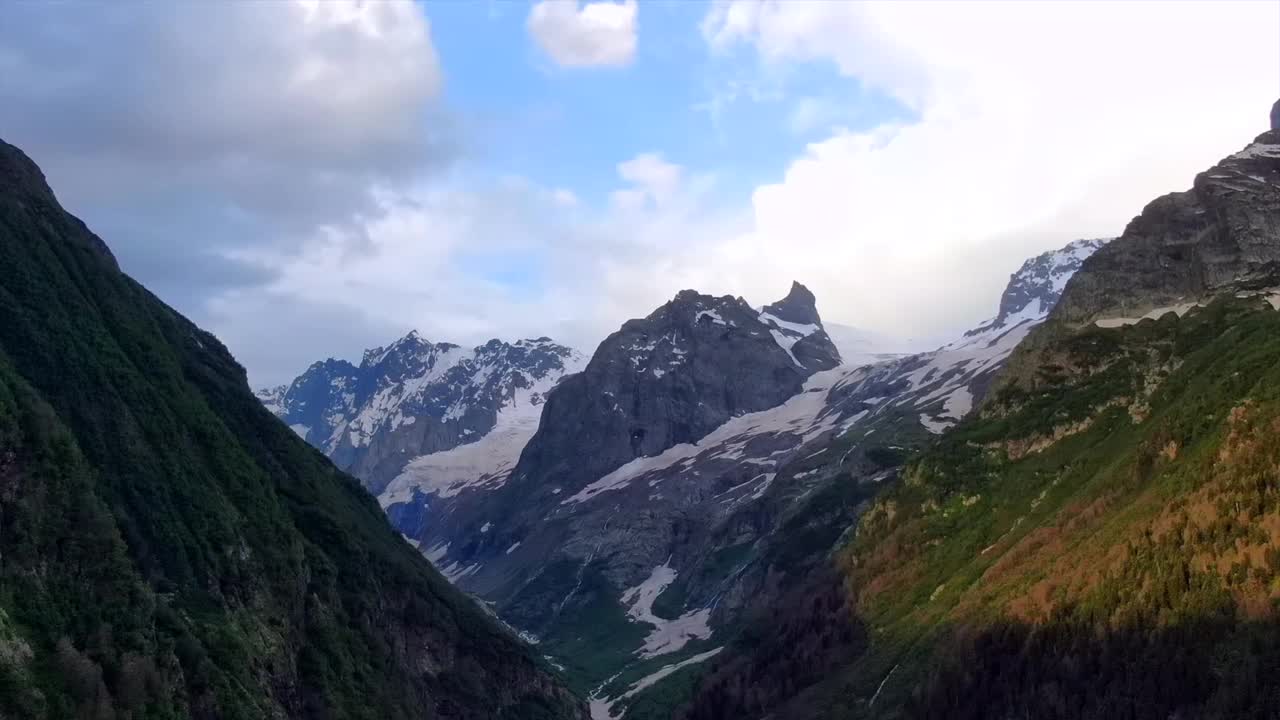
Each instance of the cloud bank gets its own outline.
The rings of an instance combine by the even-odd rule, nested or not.
[[[584,188],[475,170],[442,94],[450,58],[439,58],[423,9],[411,2],[312,2],[86,6],[11,4],[0,7],[0,136],[23,147],[44,166],[64,202],[105,236],[126,269],[224,339],[259,383],[282,382],[322,356],[352,357],[411,328],[453,343],[548,334],[588,351],[627,318],[645,315],[682,288],[743,296],[757,305],[779,298],[796,278],[814,289],[824,318],[890,335],[930,336],[971,326],[994,309],[1005,279],[1026,257],[1076,238],[1115,235],[1153,197],[1190,186],[1193,175],[1265,130],[1266,114],[1280,87],[1280,8],[1274,4],[873,3],[716,1],[693,34],[702,63],[745,63],[740,71],[777,79],[789,69],[820,66],[896,100],[908,118],[855,132],[840,127],[842,93],[782,96],[792,106],[777,134],[817,136],[765,183],[742,195],[723,191],[733,167],[694,167],[662,147],[599,150],[599,163],[615,171],[606,188]],[[635,2],[548,2],[536,4],[521,28],[555,62],[569,68],[636,63],[637,9]]]

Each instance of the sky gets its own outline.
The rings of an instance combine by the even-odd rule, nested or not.
[[[0,138],[19,146],[41,165],[61,202],[106,240],[127,272],[224,341],[246,368],[254,386],[287,382],[317,359],[351,358],[415,329],[431,339],[465,344],[548,335],[587,352],[628,318],[644,316],[684,287],[771,303],[797,279],[815,291],[823,318],[892,337],[937,337],[961,331],[994,314],[1006,278],[1028,257],[1080,237],[1114,237],[1155,196],[1188,188],[1194,175],[1265,131],[1269,107],[1280,95],[1280,2],[1013,3],[720,0],[574,2],[283,0],[270,3],[0,3]]]

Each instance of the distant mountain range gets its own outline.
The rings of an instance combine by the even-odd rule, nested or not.
[[[361,478],[372,493],[381,493],[414,459],[472,444],[493,434],[481,448],[470,448],[475,462],[465,465],[465,453],[439,459],[470,483],[496,472],[503,462],[512,461],[534,431],[546,394],[563,376],[580,370],[586,361],[580,354],[545,337],[508,343],[496,340],[471,349],[447,343],[433,343],[412,332],[388,346],[367,350],[358,366],[344,360],[331,359],[315,363],[289,385],[260,390],[256,394],[264,404],[306,440],[325,452],[336,464]],[[447,493],[449,480],[433,475],[441,490]]]
[[[566,671],[579,690],[593,696],[597,715],[643,707],[655,693],[652,677],[713,658],[748,613],[780,596],[821,560],[910,451],[956,423],[978,403],[1015,345],[1055,306],[1067,280],[1105,240],[1083,240],[1033,258],[1012,275],[995,317],[938,350],[922,353],[851,328],[836,329],[852,360],[846,363],[818,313],[814,295],[796,282],[785,299],[756,309],[742,299],[683,292],[646,318],[629,321],[602,343],[589,361],[544,339],[507,345],[496,340],[471,352],[411,335],[387,348],[368,351],[360,368],[335,360],[318,363],[287,388],[258,393],[270,408],[338,462],[362,473],[395,525],[456,583],[484,600]],[[462,424],[452,411],[465,396],[470,408],[484,408],[483,423]],[[499,350],[503,363],[478,362],[484,348]],[[473,389],[472,377],[499,391]]]

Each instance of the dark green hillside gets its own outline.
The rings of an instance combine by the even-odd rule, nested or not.
[[[214,337],[198,329],[119,271],[104,244],[58,205],[35,165],[14,147],[0,143],[0,718],[581,718],[583,705],[551,679],[532,654],[451,587],[388,526],[378,506],[360,487],[268,413],[248,390],[242,369]]]

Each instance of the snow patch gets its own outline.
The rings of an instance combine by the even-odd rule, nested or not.
[[[767,324],[771,324],[780,329],[806,337],[820,330],[820,327],[816,324],[796,323],[783,320],[767,312],[759,312],[759,318]]]
[[[1115,328],[1132,325],[1147,319],[1158,319],[1171,311],[1179,317],[1183,316],[1193,308],[1202,307],[1204,303],[1196,302],[1188,302],[1154,309],[1140,317],[1133,318],[1129,317],[1110,318],[1100,319],[1095,322],[1096,326],[1103,328]]]
[[[971,411],[973,406],[973,396],[971,391],[966,387],[960,387],[950,394],[944,403],[943,408],[944,416],[956,419],[958,420]]]
[[[711,609],[706,608],[686,613],[674,620],[666,620],[653,614],[652,607],[655,600],[677,578],[677,572],[667,562],[655,567],[643,582],[623,592],[621,600],[624,605],[628,605],[627,613],[633,620],[651,625],[655,628],[650,632],[638,654],[646,659],[681,650],[690,639],[708,639],[712,632],[708,624]]]
[[[1280,159],[1280,144],[1253,143],[1240,152],[1231,156],[1231,159],[1239,159],[1244,160],[1258,158]]]
[[[496,422],[492,430],[475,441],[447,450],[418,457],[410,461],[378,498],[383,508],[411,500],[415,491],[443,498],[451,497],[469,488],[495,489],[505,483],[519,458],[520,453],[537,429],[546,395],[561,378],[580,369],[585,362],[576,354],[572,361],[566,357],[564,374],[549,373],[526,388],[517,388],[509,402],[498,412]]]
[[[714,324],[725,326],[736,326],[736,323],[732,323],[731,321],[725,321],[721,315],[715,310],[702,310],[695,315],[695,324],[699,322],[705,316],[709,318]]]
[[[659,682],[669,676],[686,667],[706,661],[721,652],[723,648],[716,648],[694,655],[677,663],[667,665],[633,683],[624,693],[615,698],[610,699],[598,697],[594,695],[589,699],[589,707],[592,720],[619,720],[619,717],[612,714],[612,706],[622,700],[628,699]]]
[[[804,370],[804,365],[800,363],[794,354],[792,348],[799,339],[786,335],[775,329],[771,329],[770,333],[776,344],[784,350],[796,366]]]
[[[937,421],[925,414],[920,414],[919,419],[920,423],[931,433],[936,434],[941,434],[955,423],[949,420]]]
[[[801,442],[808,442],[837,427],[837,416],[833,413],[826,413],[828,393],[835,384],[861,371],[842,367],[816,373],[806,381],[801,391],[780,405],[769,409],[732,418],[697,442],[674,445],[657,455],[637,457],[561,501],[561,505],[570,505],[587,501],[600,494],[625,488],[635,479],[650,472],[665,469],[708,452],[725,459],[740,459],[746,442],[765,433],[787,433],[801,436]]]

